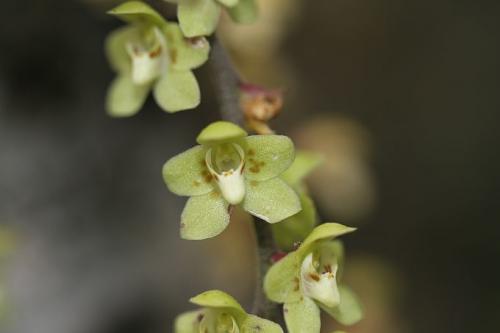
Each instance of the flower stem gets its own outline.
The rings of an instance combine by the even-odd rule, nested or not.
[[[239,100],[239,87],[241,80],[232,63],[229,54],[217,38],[213,38],[210,62],[212,72],[211,75],[214,81],[214,87],[219,101],[220,109],[220,115],[223,120],[232,122],[240,126],[244,126],[244,119]],[[256,284],[254,298],[253,313],[261,317],[280,323],[283,321],[279,305],[268,300],[264,294],[262,281],[264,275],[269,268],[271,263],[270,259],[276,248],[270,225],[266,222],[254,217],[254,227],[257,246]]]

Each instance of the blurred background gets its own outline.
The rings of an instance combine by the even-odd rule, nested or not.
[[[500,119],[500,22],[498,1],[404,0],[260,0],[261,18],[257,23],[242,27],[224,19],[218,31],[243,76],[249,81],[285,91],[285,111],[271,124],[279,132],[291,135],[299,148],[323,153],[326,161],[308,180],[323,219],[360,227],[357,232],[344,238],[348,253],[346,278],[365,304],[366,319],[347,331],[354,333],[461,332],[497,332],[500,297],[498,259],[500,251],[498,123]],[[231,292],[248,309],[252,301],[254,267],[253,240],[248,219],[237,214],[227,230],[218,238],[194,243],[178,239],[178,220],[185,200],[168,192],[161,179],[161,167],[167,159],[193,145],[196,135],[214,116],[217,106],[207,64],[196,72],[202,88],[202,104],[197,110],[167,115],[150,100],[138,115],[128,119],[110,119],[104,112],[105,91],[113,76],[102,51],[105,36],[122,23],[104,14],[117,1],[95,0],[29,0],[3,2],[0,19],[0,303],[4,300],[0,333],[169,333],[176,314],[192,308],[187,299],[205,290],[215,288]],[[157,1],[149,1],[173,18],[173,7]],[[325,317],[325,333],[335,328]]]

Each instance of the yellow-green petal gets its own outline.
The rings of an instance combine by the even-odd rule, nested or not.
[[[189,37],[205,36],[210,35],[215,31],[219,20],[220,12],[220,6],[213,0],[192,0],[190,1],[184,1],[178,4],[178,17],[184,36]]]
[[[139,1],[129,1],[119,5],[107,13],[118,17],[124,21],[129,23],[133,23],[140,24],[149,23],[161,26],[166,23],[166,22],[161,15],[148,5],[146,3]]]
[[[333,308],[329,308],[325,306],[320,304],[321,308],[331,315],[337,321],[343,325],[348,326],[352,325],[356,323],[362,319],[363,315],[362,308],[358,299],[354,292],[349,288],[342,284],[339,288],[340,298],[340,302],[339,306]]]
[[[300,300],[301,297],[299,281],[299,274],[301,262],[299,257],[293,251],[273,265],[271,267],[266,274],[264,280],[264,291],[267,297],[271,300],[278,303],[293,302]]]
[[[204,310],[198,310],[196,311],[192,311],[184,313],[178,316],[177,317],[174,324],[174,333],[199,333],[200,316],[204,316]]]
[[[162,170],[163,178],[170,191],[178,195],[185,196],[194,196],[206,194],[214,190],[214,187],[211,176],[205,165],[205,157],[206,149],[201,146],[195,146],[182,153],[175,156],[168,160],[164,165]]]
[[[312,244],[318,241],[326,239],[332,239],[339,236],[352,232],[357,229],[340,224],[336,223],[325,223],[316,227],[304,241],[297,251],[302,255],[308,254]]]
[[[218,121],[212,123],[203,129],[198,136],[196,140],[199,144],[207,145],[223,143],[224,142],[236,140],[243,137],[247,136],[247,133],[240,127],[230,122],[224,121]]]
[[[301,210],[301,206],[299,198],[292,188],[279,178],[276,178],[262,182],[248,181],[246,187],[246,195],[243,202],[243,208],[251,214],[267,222],[272,223],[279,222],[297,213]]]
[[[281,176],[286,182],[292,185],[297,185],[309,174],[318,166],[320,165],[323,159],[319,154],[312,153],[303,151],[296,151],[295,159],[292,164]]]
[[[314,301],[307,297],[303,297],[300,301],[284,304],[284,316],[287,327],[289,333],[319,333],[321,328],[320,311],[318,307]]]
[[[243,322],[240,326],[241,333],[283,333],[283,329],[277,324],[269,320],[258,317],[254,315],[249,315]]]
[[[108,90],[106,104],[106,109],[108,114],[114,117],[127,117],[136,114],[142,107],[150,91],[150,85],[137,85],[133,82],[131,77],[127,75],[118,75],[111,84]]]
[[[222,291],[218,290],[210,290],[202,293],[190,299],[190,303],[191,302],[200,306],[208,308],[214,308],[222,310],[235,317],[238,322],[245,320],[247,316],[246,312],[236,300],[230,295]]]
[[[313,200],[303,191],[298,192],[302,208],[300,212],[286,219],[279,223],[273,224],[272,228],[275,240],[278,246],[281,250],[288,251],[292,250],[295,244],[303,241],[313,229],[316,224],[317,216]]]
[[[258,7],[255,0],[240,0],[238,4],[234,7],[227,9],[233,21],[244,24],[249,24],[255,22],[258,16]]]
[[[238,4],[239,0],[217,0],[219,3],[227,7],[232,7]]]
[[[200,91],[197,80],[192,72],[188,70],[182,71],[170,70],[161,77],[155,85],[153,91],[156,102],[163,110],[171,113],[195,108],[200,104]]]
[[[199,67],[207,61],[210,49],[210,45],[205,37],[199,37],[191,39],[184,38],[181,30],[178,24],[171,23],[165,26],[164,31],[167,38],[170,56],[170,64],[174,70],[187,70]]]
[[[131,26],[126,26],[115,30],[108,35],[105,42],[105,50],[107,58],[113,70],[120,73],[127,73],[131,71],[131,60],[129,55],[126,50],[126,43],[131,40],[136,40],[138,37],[138,28]]]
[[[277,135],[254,135],[245,138],[246,148],[246,157],[245,178],[252,180],[261,181],[273,178],[281,174],[291,166],[295,156],[294,147],[293,143],[287,136]]]
[[[228,211],[228,204],[216,191],[203,195],[190,197],[187,202],[181,215],[181,228],[180,232],[181,238],[188,240],[200,240],[214,237],[220,234],[226,228],[230,221],[230,217]]]

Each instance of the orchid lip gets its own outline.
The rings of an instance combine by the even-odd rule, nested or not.
[[[322,272],[318,272],[313,262],[313,253],[310,253],[303,261],[301,269],[301,287],[303,294],[329,307],[335,307],[341,302],[336,280],[336,273],[338,266],[336,262],[324,265]]]
[[[245,186],[243,174],[243,170],[245,162],[243,149],[238,144],[232,143],[231,145],[234,147],[240,158],[240,163],[236,169],[232,168],[228,170],[222,171],[219,173],[213,168],[212,161],[212,147],[208,150],[205,156],[205,161],[208,169],[216,181],[223,197],[232,205],[236,205],[242,202],[245,195]]]

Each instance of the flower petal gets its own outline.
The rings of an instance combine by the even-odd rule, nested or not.
[[[279,135],[255,135],[244,138],[246,145],[246,162],[245,175],[247,179],[261,181],[271,179],[281,174],[290,167],[294,159],[294,147],[293,143],[288,137]]]
[[[119,5],[107,13],[118,17],[124,21],[130,23],[134,23],[143,24],[146,22],[160,26],[166,23],[166,22],[161,15],[148,5],[140,1],[129,1]]]
[[[268,298],[273,301],[279,303],[292,302],[300,300],[301,297],[299,281],[300,261],[298,256],[294,253],[290,253],[273,265],[270,268],[266,274],[264,280],[264,290]]]
[[[306,255],[309,251],[311,246],[316,242],[320,240],[327,239],[332,239],[339,236],[352,232],[356,230],[356,228],[352,228],[341,224],[335,223],[325,223],[316,227],[304,241],[296,252],[300,253],[302,255]]]
[[[203,318],[204,314],[204,310],[198,310],[196,311],[192,311],[184,313],[178,316],[177,317],[174,324],[174,328],[175,333],[199,333],[200,318]]]
[[[302,294],[330,307],[333,307],[338,305],[340,301],[339,291],[337,286],[336,275],[338,265],[335,258],[328,263],[328,269],[323,272],[323,266],[319,272],[318,271],[313,262],[313,253],[311,253],[302,261],[300,277],[301,288]]]
[[[356,323],[361,320],[363,316],[363,312],[360,304],[357,297],[351,289],[343,285],[339,286],[340,302],[339,306],[331,308],[324,305],[320,303],[320,307],[332,316],[337,321],[343,325],[348,326],[352,325]]]
[[[109,115],[116,117],[126,117],[131,116],[137,113],[145,102],[150,90],[150,85],[135,85],[131,77],[127,75],[119,75],[114,80],[108,90],[106,104],[106,109]]]
[[[299,302],[287,303],[284,306],[284,315],[287,328],[289,333],[319,333],[321,328],[320,311],[318,307],[314,301],[307,297],[303,297]]]
[[[233,7],[228,9],[230,15],[233,21],[240,23],[247,24],[255,22],[258,16],[258,8],[255,0],[240,0],[238,4]]]
[[[205,164],[205,157],[206,149],[201,146],[195,146],[180,154],[173,157],[164,164],[162,172],[164,180],[170,191],[178,195],[185,196],[194,196],[206,194],[214,190],[211,176]]]
[[[244,333],[254,333],[252,332],[259,333],[283,333],[283,329],[277,324],[269,320],[263,319],[254,315],[249,315],[243,322],[240,326],[241,326],[241,332]]]
[[[228,203],[221,197],[219,193],[214,191],[208,194],[189,198],[183,211],[181,217],[181,238],[189,240],[200,240],[214,237],[221,233],[227,226],[229,224],[230,218],[228,211]]]
[[[207,61],[210,49],[210,45],[205,37],[199,37],[191,39],[184,38],[181,30],[178,24],[171,23],[165,26],[164,31],[168,39],[170,56],[170,62],[172,67],[177,70],[187,70],[199,67]]]
[[[281,176],[286,182],[292,185],[297,185],[322,162],[322,158],[320,155],[308,152],[300,151],[296,151],[295,159],[292,164]]]
[[[196,108],[200,102],[200,91],[197,80],[191,71],[182,71],[170,70],[161,77],[156,84],[153,91],[155,99],[159,106],[164,110],[171,113]]]
[[[202,293],[190,299],[190,303],[191,302],[200,306],[210,308],[214,308],[218,309],[223,310],[232,316],[238,321],[243,321],[247,315],[245,311],[237,301],[230,295],[222,291],[218,290],[210,290]]]
[[[302,210],[298,213],[284,220],[280,223],[273,224],[272,227],[274,237],[277,244],[280,249],[286,251],[293,250],[295,244],[303,241],[313,229],[316,223],[317,219],[316,209],[312,200],[304,191],[299,191],[298,194],[300,199]]]
[[[217,0],[219,3],[227,7],[232,7],[238,4],[239,0]]]
[[[131,68],[131,61],[130,57],[127,52],[126,47],[127,42],[139,39],[139,33],[137,28],[133,26],[126,26],[115,30],[108,35],[105,42],[105,51],[109,62],[113,70],[120,73],[126,73],[130,72]]]
[[[185,1],[178,4],[178,17],[184,36],[189,37],[193,37],[211,35],[215,30],[217,26],[220,14],[220,6],[213,0],[193,0],[189,1]]]
[[[198,136],[196,140],[199,144],[207,145],[218,144],[239,139],[247,136],[247,132],[240,127],[230,122],[224,121],[217,121],[210,124],[203,129]]]
[[[275,223],[283,220],[297,213],[301,210],[301,206],[299,198],[293,189],[282,180],[277,178],[261,182],[253,181],[247,182],[246,189],[246,195],[243,202],[243,207],[247,212],[264,220],[270,223]]]

